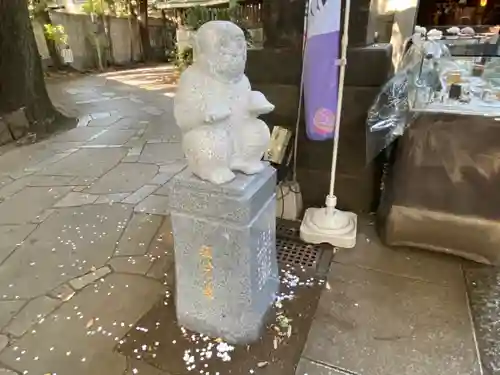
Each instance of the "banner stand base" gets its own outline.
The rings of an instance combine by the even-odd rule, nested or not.
[[[336,204],[336,196],[329,196],[327,199],[327,206],[322,208],[310,208],[306,210],[300,229],[300,237],[304,242],[314,244],[328,243],[335,247],[348,248],[352,248],[356,245],[357,222],[357,215],[351,212],[342,211],[335,208]]]

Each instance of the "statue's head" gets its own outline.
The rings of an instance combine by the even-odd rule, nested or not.
[[[194,60],[195,64],[201,67],[217,79],[229,82],[234,82],[239,80],[243,76],[245,68],[247,54],[245,37],[243,32],[238,26],[231,22],[227,21],[211,21],[202,25],[198,30],[195,37],[194,50]]]

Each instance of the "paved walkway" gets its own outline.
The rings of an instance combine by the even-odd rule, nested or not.
[[[137,372],[127,367],[126,358],[113,351],[118,341],[164,292],[163,282],[172,268],[172,254],[167,251],[171,238],[164,184],[185,167],[180,144],[180,135],[172,117],[172,86],[168,81],[172,67],[109,73],[106,77],[91,76],[69,81],[49,84],[49,90],[56,106],[69,114],[80,118],[78,127],[39,143],[17,148],[7,147],[0,149],[0,298],[0,368],[0,374],[119,375]],[[141,369],[141,375],[155,374],[153,370]]]
[[[161,375],[141,361],[131,362],[113,350],[117,343],[163,294],[172,271],[171,237],[165,184],[185,166],[179,142],[180,134],[172,119],[172,86],[168,80],[174,71],[168,67],[110,73],[103,77],[92,76],[48,85],[55,104],[65,112],[81,118],[78,127],[39,143],[17,148],[0,148],[0,367],[0,374],[69,375]],[[351,373],[362,375],[459,375],[481,374],[462,270],[464,263],[458,259],[402,249],[390,250],[382,246],[370,226],[360,225],[357,247],[337,254],[296,375],[333,375]]]

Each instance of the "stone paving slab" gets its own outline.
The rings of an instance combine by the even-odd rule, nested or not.
[[[111,204],[119,202],[122,202],[125,198],[129,196],[129,193],[113,193],[115,194],[111,194],[99,195],[99,198],[93,203],[98,204]]]
[[[72,185],[76,186],[80,185],[81,186],[89,186],[93,184],[99,177],[100,176],[91,176],[83,175],[85,176],[80,176],[74,177],[74,179],[72,181]]]
[[[104,194],[127,193],[133,193],[154,178],[158,171],[158,167],[150,164],[128,163],[121,163],[114,168],[93,184],[87,191],[92,194]]]
[[[123,202],[129,204],[133,204],[135,205],[142,201],[146,198],[156,190],[158,189],[158,185],[153,185],[149,184],[143,186],[135,192],[126,198]]]
[[[32,224],[27,224],[23,225],[8,225],[0,226],[0,264],[4,261],[19,244],[21,244],[36,227],[36,225]]]
[[[47,145],[47,147],[54,151],[59,153],[68,151],[69,150],[76,149],[85,144],[85,142],[60,142],[54,141],[50,139]]]
[[[45,175],[77,176],[82,177],[100,177],[114,167],[126,154],[128,150],[121,148],[103,148],[101,149],[82,149],[74,153],[44,170],[39,173]]]
[[[167,280],[167,285],[172,285],[174,277],[175,270],[173,266],[174,264],[174,254],[172,226],[170,217],[166,217],[152,242],[149,247],[147,255],[153,260],[153,264],[146,276],[152,277],[158,280]]]
[[[496,267],[481,265],[470,262],[465,265],[464,270],[466,275],[467,285],[467,289],[470,300],[471,311],[473,318],[476,331],[476,337],[483,367],[484,374],[490,375],[496,375],[500,373],[500,332],[498,328],[500,321],[500,268]]]
[[[49,157],[53,156],[54,152],[47,144],[35,144],[22,147],[17,147],[12,149],[8,152],[0,156],[0,175],[8,175],[15,178],[24,173],[24,169],[31,167],[41,162]]]
[[[310,361],[306,359],[302,358],[299,363],[295,375],[350,375],[349,373],[330,367],[328,367],[322,364]]]
[[[8,197],[11,196],[20,191],[27,186],[28,186],[30,179],[30,177],[24,177],[16,180],[11,179],[11,182],[6,184],[1,187],[0,188],[0,200],[3,200]]]
[[[146,275],[151,268],[153,264],[154,260],[144,254],[143,256],[127,257],[116,257],[110,260],[109,265],[115,272],[120,273],[126,273]]]
[[[125,146],[129,148],[129,150],[127,154],[127,157],[138,156],[137,160],[136,160],[132,162],[137,162],[141,154],[146,143],[147,142],[145,142],[139,138],[134,137],[129,140]]]
[[[163,176],[163,180],[161,182],[162,187],[158,189],[155,193],[157,195],[163,195],[167,196],[169,189],[166,183],[172,179],[176,175],[184,170],[188,165],[184,162],[174,162],[174,163],[162,165],[159,171],[159,175]]]
[[[107,146],[112,145],[116,145],[120,146],[125,144],[136,132],[135,130],[116,130],[112,131],[109,131],[99,136],[87,144],[92,145],[105,145]]]
[[[47,176],[32,175],[24,177],[15,180],[10,179],[10,182],[5,183],[3,186],[0,186],[0,199],[4,199],[15,194],[23,189],[28,186],[37,187],[71,186],[76,184],[72,183],[75,177],[67,176]]]
[[[124,256],[144,255],[146,252],[162,221],[162,217],[156,215],[152,215],[139,213],[134,213],[131,220],[129,221],[125,230],[117,246],[115,255]]]
[[[97,195],[93,195],[77,192],[71,192],[64,197],[58,202],[53,206],[57,208],[66,207],[73,207],[85,205],[95,203],[99,197]]]
[[[36,218],[40,213],[54,204],[70,191],[71,187],[27,187],[0,204],[0,225],[9,224],[25,224]]]
[[[35,224],[39,224],[41,223],[49,217],[54,211],[55,210],[51,208],[43,211],[32,220],[31,223]]]
[[[5,335],[0,335],[0,353],[9,343],[9,338]]]
[[[80,111],[88,113],[91,113],[99,111],[108,111],[108,112],[116,110],[118,107],[120,110],[120,115],[123,117],[133,117],[137,116],[137,111],[140,110],[140,106],[136,105],[126,96],[119,96],[121,97],[116,97],[111,100],[96,100],[92,102],[83,102],[77,103]],[[151,116],[144,112],[141,116]]]
[[[168,198],[169,197],[157,195],[150,195],[141,202],[141,203],[136,206],[134,210],[136,212],[152,214],[159,215],[170,215],[170,210]]]
[[[88,285],[94,282],[103,278],[111,272],[111,268],[105,266],[93,271],[92,271],[87,274],[75,279],[71,280],[69,283],[73,289],[78,290],[82,289]]]
[[[57,210],[44,221],[8,259],[0,268],[0,296],[4,295],[11,299],[20,298],[30,298],[44,294],[65,282],[85,274],[93,269],[97,269],[103,266],[112,256],[117,243],[133,208],[115,203],[114,205],[91,205],[75,208],[65,208]]]
[[[18,337],[22,336],[36,324],[44,319],[49,314],[53,311],[60,305],[60,301],[46,296],[42,296],[31,301],[25,306],[22,309],[12,320],[9,324],[3,331],[13,336]]]
[[[175,161],[179,161],[184,160],[184,154],[180,143],[155,143],[153,144],[146,144],[139,159],[140,162],[145,163],[167,164]]]
[[[1,189],[5,186],[13,182],[14,181],[11,177],[7,176],[0,176],[0,189]]]
[[[11,320],[23,307],[26,303],[26,301],[0,301],[0,328],[3,329]]]
[[[51,297],[65,302],[72,298],[75,294],[75,292],[70,286],[66,284],[62,284],[47,294]]]
[[[150,122],[149,120],[141,120],[134,117],[128,117],[126,118],[122,118],[112,125],[112,128],[121,129],[142,129],[146,127]]]
[[[159,116],[163,114],[163,111],[160,109],[154,106],[145,106],[147,107],[143,107],[143,111],[154,116]]]
[[[29,375],[59,374],[84,375],[94,374],[121,375],[126,371],[125,357],[114,353],[113,349],[119,340],[141,316],[145,314],[162,295],[163,289],[161,283],[141,276],[113,274],[96,284],[88,286],[59,309],[35,327],[35,332],[29,332],[13,345],[4,350],[0,355],[0,362],[22,373],[27,370]]]
[[[17,373],[12,370],[8,369],[0,368],[0,375],[18,375]]]
[[[27,186],[37,187],[43,187],[64,186],[73,186],[72,182],[74,178],[70,176],[41,176],[35,175],[27,178]]]
[[[151,124],[147,129],[144,134],[144,139],[149,141],[150,140],[158,140],[164,142],[180,142],[182,138],[182,133],[179,127],[170,119],[164,122]]]
[[[23,169],[25,173],[34,173],[44,169],[53,164],[65,158],[75,151],[77,151],[77,149],[70,149],[66,151],[61,153],[57,153],[37,164],[31,167]]]
[[[303,355],[307,358],[336,368],[347,369],[359,375],[399,375],[403,374],[410,375],[438,374],[443,375],[480,375],[481,370],[478,360],[463,280],[453,287],[441,285],[340,264],[333,264],[328,279],[330,288],[323,292]]]
[[[102,132],[103,129],[97,128],[81,127],[77,127],[61,134],[52,139],[53,142],[84,142],[88,141]]]
[[[121,114],[115,113],[106,112],[102,113],[109,116],[98,116],[99,113],[91,114],[91,118],[87,126],[94,127],[107,127],[114,124],[122,118]]]
[[[123,375],[169,375],[169,374],[149,365],[144,362],[134,359],[130,360],[129,361],[129,362],[127,370],[125,374]]]

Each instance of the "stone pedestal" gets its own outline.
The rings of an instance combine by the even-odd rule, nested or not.
[[[279,286],[276,252],[275,222],[276,200],[275,192],[276,173],[273,167],[267,167],[263,172],[252,176],[239,174],[232,182],[219,186],[200,180],[187,169],[173,179],[169,195],[175,248],[176,282],[176,305],[179,324],[194,331],[214,337],[220,337],[231,343],[249,343],[259,338],[266,314],[272,305]]]

